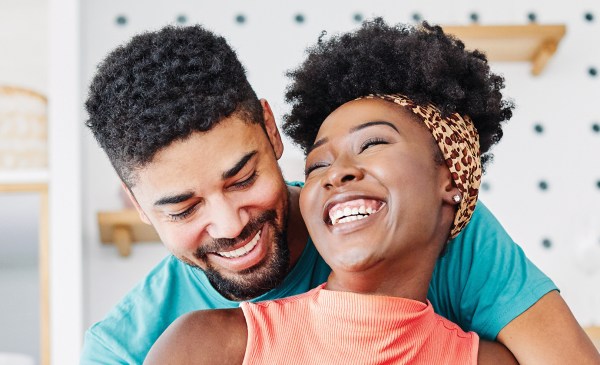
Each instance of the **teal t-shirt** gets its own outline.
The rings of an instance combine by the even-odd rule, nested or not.
[[[446,254],[438,260],[429,289],[428,297],[437,312],[458,324],[464,329],[475,331],[483,338],[494,339],[503,327],[539,300],[542,296],[556,288],[553,282],[528,260],[519,246],[515,244],[495,218],[483,204],[479,201],[470,224],[449,244]],[[105,319],[97,323],[86,332],[81,364],[141,364],[150,348],[163,331],[178,317],[193,310],[238,307],[239,302],[227,300],[212,287],[201,270],[194,269],[170,256],[165,259],[109,313]],[[309,240],[299,260],[280,286],[252,301],[270,300],[302,293],[326,281],[330,270]]]

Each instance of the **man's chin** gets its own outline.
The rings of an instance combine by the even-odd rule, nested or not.
[[[289,265],[289,251],[287,247],[287,243],[280,241],[275,251],[258,264],[235,274],[224,275],[212,267],[207,268],[204,272],[212,286],[222,295],[231,300],[235,300],[239,301],[252,299],[262,295],[275,288],[282,283],[288,273]]]
[[[204,272],[212,286],[222,295],[231,300],[247,300],[258,297],[275,288],[283,282],[288,271],[289,261],[289,253],[283,257],[273,257],[269,260],[247,269],[234,276],[228,277],[211,268],[204,270]]]

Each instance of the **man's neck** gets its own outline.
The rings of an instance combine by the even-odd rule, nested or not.
[[[288,186],[289,197],[287,229],[287,241],[290,253],[290,270],[295,266],[306,245],[309,235],[301,215],[299,205],[299,201],[300,187]]]

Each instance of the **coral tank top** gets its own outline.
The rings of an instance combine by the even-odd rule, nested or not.
[[[431,304],[403,298],[369,295],[327,290],[323,284],[309,292],[292,297],[255,303],[245,302],[240,305],[246,318],[248,329],[248,341],[243,364],[326,364],[331,365],[378,364],[477,364],[479,337],[473,332],[465,333],[459,326],[435,313]]]

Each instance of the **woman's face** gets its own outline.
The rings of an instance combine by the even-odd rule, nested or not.
[[[363,99],[349,102],[341,106],[326,118],[307,157],[306,164],[306,182],[300,197],[301,211],[311,236],[322,256],[334,271],[360,272],[374,268],[394,269],[407,268],[406,265],[417,265],[423,257],[437,257],[447,237],[454,213],[454,206],[451,199],[457,190],[453,187],[447,166],[436,163],[434,156],[437,146],[427,128],[410,111],[386,101],[374,99]]]

